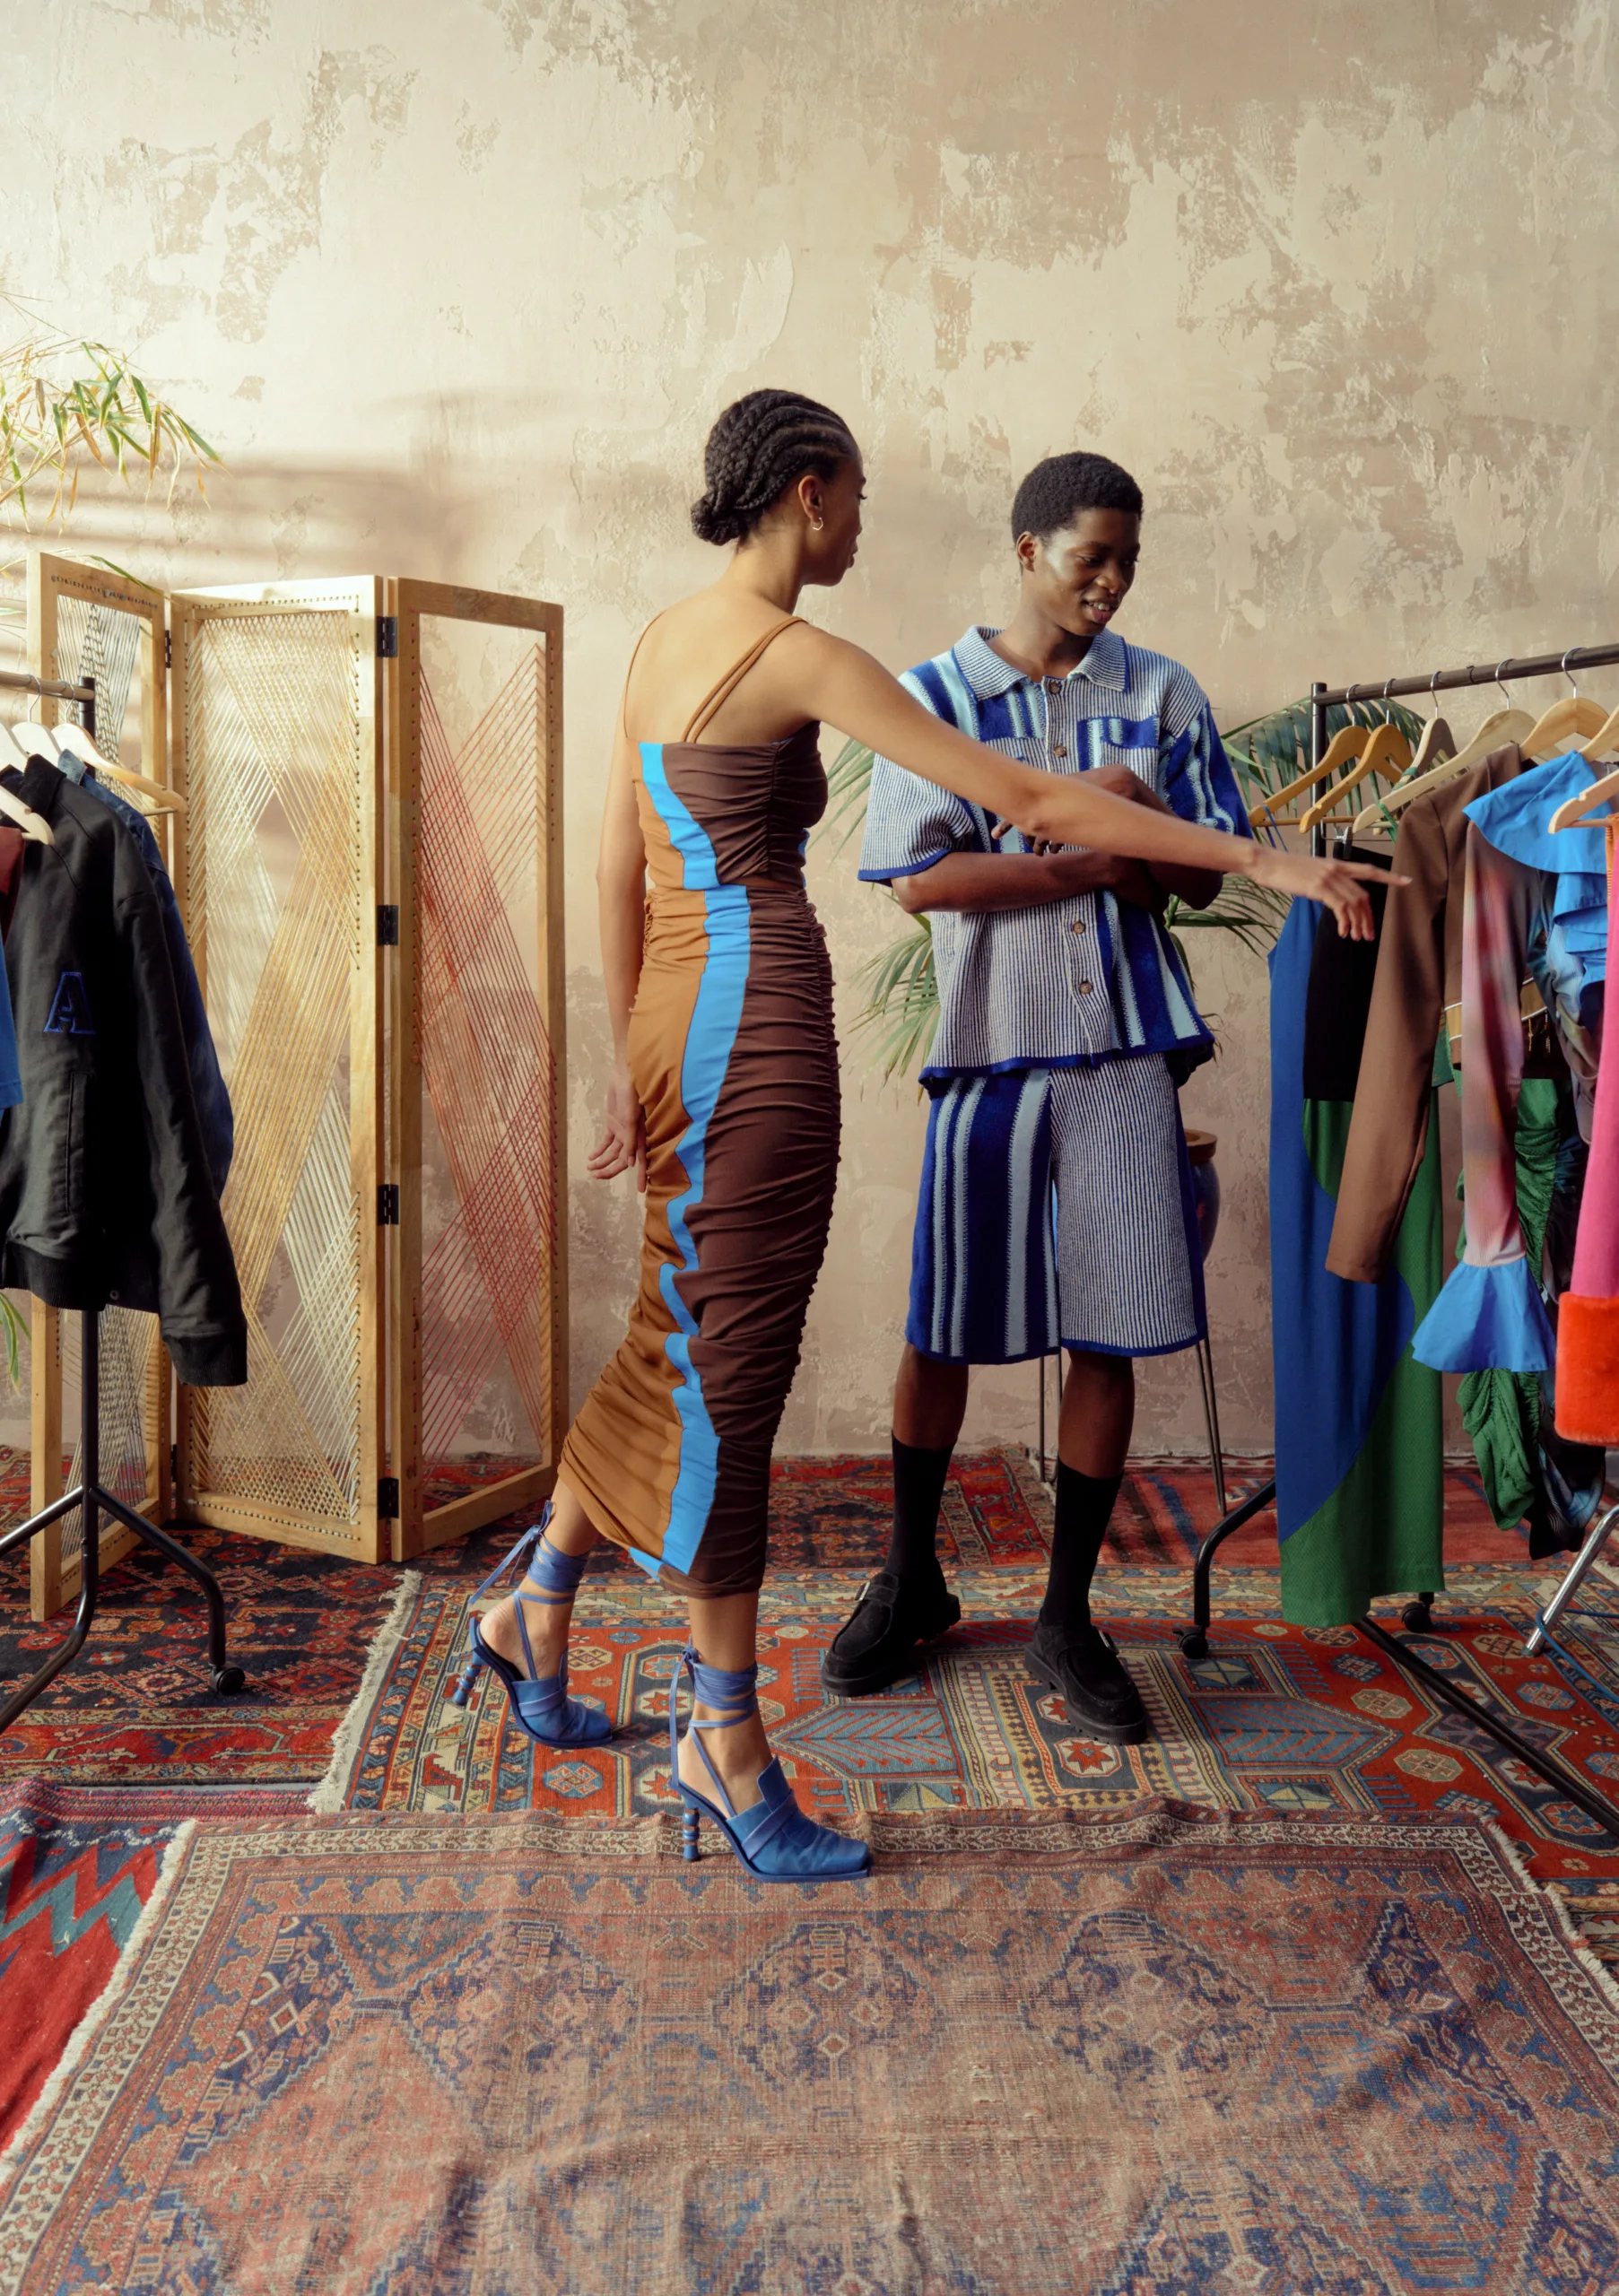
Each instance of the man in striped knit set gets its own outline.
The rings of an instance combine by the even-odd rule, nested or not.
[[[876,1692],[918,1667],[919,1651],[961,1617],[935,1554],[942,1490],[965,1407],[970,1368],[1067,1350],[1050,1571],[1029,1657],[1083,1735],[1127,1744],[1148,1735],[1145,1707],[1110,1638],[1091,1622],[1089,1588],[1130,1446],[1135,1358],[1192,1347],[1206,1329],[1201,1265],[1176,1087],[1213,1049],[1188,980],[1159,920],[1169,894],[1205,907],[1220,877],[1066,848],[1032,850],[974,808],[881,759],[872,780],[860,874],[892,885],[906,911],[931,915],[941,1015],[923,1082],[932,1101],[914,1239],[910,1303],[893,1413],[894,1513],[889,1553],[823,1661],[825,1687],[844,1697]],[[1042,461],[1018,488],[1011,518],[1022,584],[1014,619],[999,632],[978,628],[902,681],[918,700],[964,732],[1050,771],[1101,771],[1110,788],[1205,824],[1247,834],[1246,816],[1204,693],[1184,667],[1123,639],[1112,626],[1135,578],[1143,498],[1130,474],[1102,457],[1077,452]]]

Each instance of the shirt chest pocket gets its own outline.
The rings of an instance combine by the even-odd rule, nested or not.
[[[982,746],[1040,770],[1052,770],[1042,743],[1034,736],[1009,736],[983,739]],[[1010,854],[1024,853],[1030,849],[1020,831],[1014,828],[1008,830],[996,844],[995,849]],[[974,808],[974,813],[986,822],[986,840],[988,827],[993,825],[993,817],[982,816],[981,809]]]

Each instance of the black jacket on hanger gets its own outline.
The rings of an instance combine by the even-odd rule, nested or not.
[[[25,770],[0,772],[0,782],[52,825],[55,847],[29,842],[4,945],[25,1099],[0,1119],[0,1283],[26,1289],[57,1308],[98,1309],[109,1302],[156,1313],[179,1380],[191,1385],[234,1386],[247,1381],[247,1335],[237,1273],[201,1135],[161,910],[141,850],[108,809],[71,785],[55,765],[35,758]]]

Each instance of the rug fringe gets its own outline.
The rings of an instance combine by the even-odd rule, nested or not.
[[[1529,1871],[1525,1852],[1507,1833],[1498,1821],[1493,1819],[1481,1822],[1481,1829],[1491,1840],[1513,1879],[1527,1893],[1538,1894],[1544,1886]]]
[[[385,1673],[402,1640],[407,1618],[421,1594],[423,1579],[420,1571],[405,1571],[394,1605],[371,1642],[361,1683],[335,1735],[328,1768],[309,1796],[307,1806],[313,1813],[334,1813],[344,1809],[349,1777],[362,1748],[368,1721]]]
[[[1619,2014],[1619,1979],[1588,1944],[1561,1892],[1544,1883],[1536,1884],[1542,1898],[1549,1901],[1554,1920],[1564,1945],[1609,2009]]]
[[[30,2146],[37,2128],[48,2119],[98,2033],[127,1989],[137,1960],[171,1895],[197,1828],[196,1819],[187,1819],[177,1829],[164,1850],[152,1892],[133,1926],[108,1982],[76,2025],[62,2055],[30,2110],[0,2156],[0,2187],[4,2185]]]

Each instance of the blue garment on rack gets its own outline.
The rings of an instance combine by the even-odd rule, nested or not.
[[[1579,796],[1597,776],[1598,770],[1579,752],[1571,752],[1484,794],[1467,806],[1466,813],[1491,845],[1511,858],[1554,879],[1549,911],[1568,950],[1579,959],[1586,984],[1606,978],[1608,891],[1605,830],[1599,819],[1553,833],[1548,825],[1554,812],[1570,797]]]
[[[108,785],[102,783],[65,741],[56,761],[67,778],[113,813],[127,829],[142,852],[156,891],[170,963],[196,1105],[209,1168],[217,1196],[222,1196],[234,1152],[233,1112],[207,1020],[202,992],[173,889],[158,845],[145,817]]]
[[[1321,908],[1296,899],[1271,958],[1271,1117],[1269,1161],[1277,1507],[1284,1618],[1302,1625],[1344,1625],[1386,1595],[1442,1586],[1442,1466],[1441,1379],[1412,1359],[1411,1334],[1441,1284],[1438,1126],[1432,1123],[1386,1273],[1376,1283],[1344,1280],[1326,1269],[1352,1104],[1304,1097],[1303,1064],[1308,986]]]

